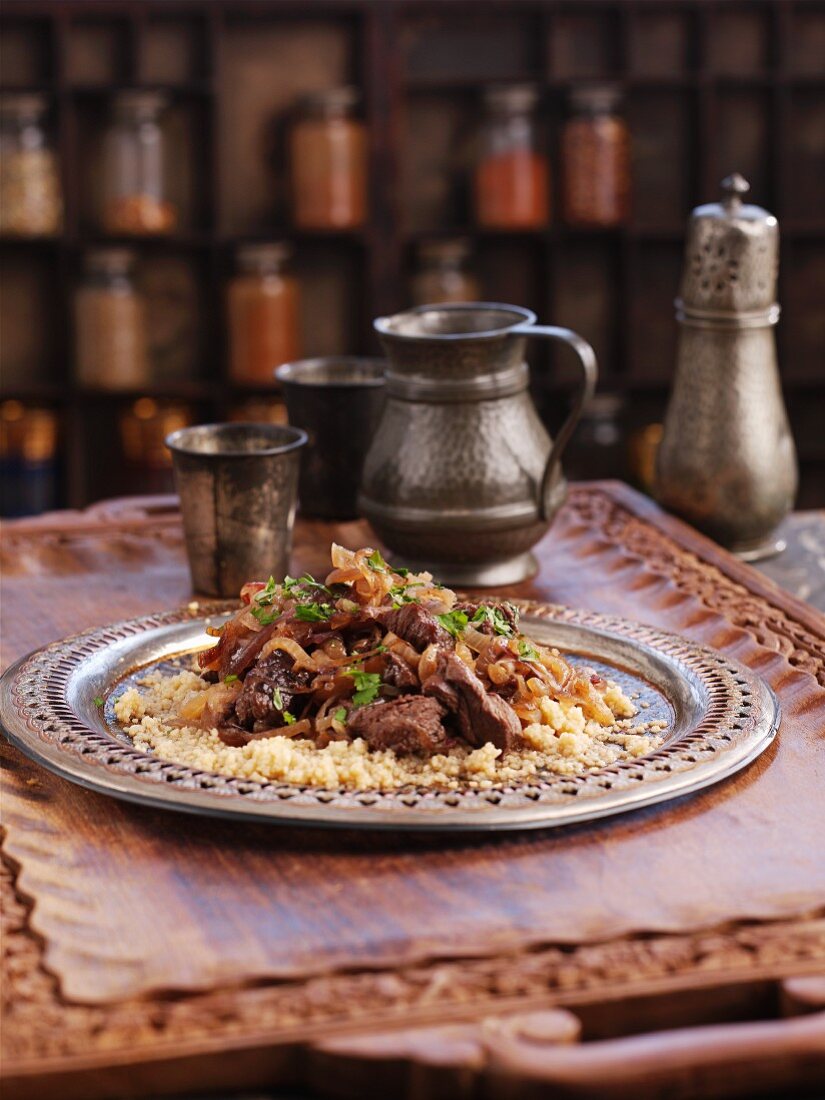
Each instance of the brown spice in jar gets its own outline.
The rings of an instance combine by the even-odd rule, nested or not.
[[[614,115],[573,116],[565,125],[562,140],[563,195],[565,221],[576,226],[609,227],[623,224],[628,220],[630,212],[630,142],[628,128],[623,119]]]
[[[175,206],[168,201],[159,199],[149,194],[137,194],[112,199],[105,205],[103,219],[104,229],[110,234],[137,235],[148,235],[168,233],[174,229],[177,223],[177,212]]]
[[[28,236],[55,234],[60,231],[62,224],[62,201],[56,159],[50,149],[21,149],[5,152],[0,160],[0,232],[11,235]]]
[[[354,89],[342,88],[306,97],[302,115],[293,124],[290,135],[290,163],[293,216],[296,226],[307,229],[349,229],[361,227],[366,220],[367,204],[367,134],[364,124],[351,115],[357,96]]]
[[[239,271],[230,281],[227,294],[230,346],[230,374],[234,380],[253,385],[274,385],[274,371],[277,366],[300,357],[300,312],[299,291],[296,279],[282,267],[290,251],[283,245],[244,246],[239,253]]]
[[[150,380],[150,365],[147,351],[144,301],[131,280],[132,256],[120,248],[95,251],[87,256],[84,282],[78,287],[75,298],[76,369],[78,380],[85,385],[103,389],[118,390],[140,388]]]

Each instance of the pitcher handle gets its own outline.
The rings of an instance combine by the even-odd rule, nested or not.
[[[525,323],[514,327],[510,330],[511,334],[516,334],[547,339],[565,343],[574,350],[582,370],[582,379],[575,396],[572,408],[556,437],[549,454],[540,485],[538,503],[540,518],[546,521],[549,517],[548,498],[552,484],[560,468],[561,457],[580,418],[584,407],[594,393],[598,375],[597,361],[592,347],[578,334],[566,328]]]

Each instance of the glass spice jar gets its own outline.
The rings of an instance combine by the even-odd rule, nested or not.
[[[296,227],[308,229],[350,229],[362,226],[366,220],[367,200],[367,136],[364,124],[354,116],[359,94],[353,87],[342,87],[305,96],[299,103],[297,116],[290,131],[290,164],[293,219]]]
[[[237,274],[230,280],[227,297],[229,332],[229,371],[233,380],[252,385],[275,385],[274,369],[281,364],[301,357],[300,338],[299,290],[297,280],[285,268],[292,251],[286,243],[241,245],[237,255]]]
[[[160,123],[161,112],[167,104],[166,97],[158,93],[142,91],[124,91],[113,99],[111,120],[103,141],[103,188],[102,225],[105,232],[115,235],[155,235],[168,233],[174,229],[178,220],[177,210],[166,194],[164,135]]]
[[[83,278],[75,294],[76,378],[84,385],[112,390],[141,388],[150,380],[150,368],[146,345],[145,304],[134,283],[134,254],[128,249],[109,248],[90,251],[85,258]]]
[[[54,235],[61,230],[63,218],[63,207],[57,158],[48,138],[44,123],[47,106],[46,97],[35,94],[8,94],[0,97],[0,232],[7,235],[24,236]]]
[[[481,294],[478,281],[468,268],[470,249],[469,242],[463,239],[445,239],[421,242],[418,251],[418,268],[412,279],[412,296],[414,305],[479,301]]]
[[[550,211],[550,175],[548,158],[542,149],[534,114],[537,92],[531,85],[489,88],[485,93],[485,117],[482,129],[479,156],[475,171],[474,184],[476,220],[481,227],[503,229],[528,229],[542,227],[548,222]]]
[[[32,515],[55,509],[58,505],[59,467],[57,452],[59,428],[58,414],[52,409],[26,405],[16,400],[8,400],[0,404],[0,515],[7,517]]]
[[[627,124],[619,112],[620,91],[612,85],[588,85],[572,90],[570,100],[570,115],[564,125],[561,140],[564,221],[572,225],[603,228],[621,225],[628,220],[630,212],[630,136]]]

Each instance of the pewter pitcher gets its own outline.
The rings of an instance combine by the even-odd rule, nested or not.
[[[774,532],[793,504],[797,485],[796,457],[781,390],[774,336],[780,308],[775,299],[778,259],[778,220],[762,208],[742,203],[750,185],[736,173],[722,181],[723,201],[696,208],[690,219],[681,292],[675,306],[680,328],[676,373],[657,461],[657,500],[748,561],[764,557],[782,548]]]
[[[365,463],[358,506],[399,561],[415,569],[427,569],[445,583],[475,585],[516,583],[535,573],[536,563],[529,551],[543,535],[564,500],[566,487],[559,460],[592,391],[598,374],[593,350],[581,337],[568,329],[535,325],[535,315],[526,309],[494,303],[466,303],[421,307],[376,320],[375,325],[388,356],[386,407]],[[529,373],[523,354],[528,336],[563,342],[576,352],[582,377],[570,414],[552,444],[528,393]]]

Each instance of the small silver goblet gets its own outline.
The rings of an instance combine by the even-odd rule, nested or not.
[[[194,592],[215,596],[235,596],[246,581],[274,576],[281,578],[289,569],[301,447],[308,443],[305,431],[287,426],[239,422],[196,426],[178,430],[167,437],[166,444],[172,453],[177,488],[180,496],[186,544]]]

